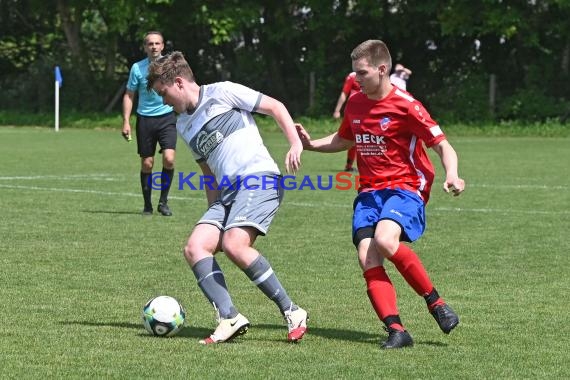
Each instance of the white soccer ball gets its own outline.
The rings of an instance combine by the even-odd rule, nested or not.
[[[156,336],[161,336],[170,337],[176,335],[183,327],[186,315],[185,311],[181,304],[174,298],[169,296],[158,296],[149,300],[144,306],[142,312],[142,317],[144,326],[149,333]]]

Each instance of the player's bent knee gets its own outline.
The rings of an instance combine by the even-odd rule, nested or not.
[[[141,168],[143,172],[151,172],[154,165],[154,160],[151,158],[146,158],[142,160],[141,164]]]
[[[239,258],[240,254],[240,252],[243,252],[245,247],[237,242],[224,240],[222,244],[222,249],[226,255],[227,256],[231,258],[236,257],[234,258]]]
[[[184,257],[189,264],[192,265],[195,263],[193,252],[189,246],[187,245],[183,248],[183,252],[182,252]]]
[[[163,160],[163,167],[170,170],[174,168],[175,162],[174,158],[170,159],[167,159]]]
[[[192,265],[204,257],[210,254],[208,250],[204,248],[201,242],[193,239],[189,239],[183,249],[183,254],[186,260]]]
[[[394,238],[390,236],[379,235],[374,237],[374,242],[379,252],[386,258],[391,257],[395,253],[398,248],[399,244],[399,240]]]

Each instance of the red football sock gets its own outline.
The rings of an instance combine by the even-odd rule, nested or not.
[[[414,252],[414,251],[404,244],[400,244],[399,247],[393,256],[388,259],[393,262],[397,269],[408,283],[416,292],[419,296],[426,296],[434,289],[433,285],[425,269],[418,256]]]
[[[383,321],[390,316],[398,316],[398,311],[396,301],[396,294],[395,289],[383,266],[379,266],[370,269],[364,272],[364,277],[367,284],[367,293],[371,303],[378,317]],[[395,329],[403,331],[404,329],[401,323],[392,323],[388,326]]]

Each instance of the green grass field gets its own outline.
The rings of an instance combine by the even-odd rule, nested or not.
[[[568,299],[570,267],[568,231],[570,226],[570,142],[569,138],[450,137],[460,156],[460,172],[467,182],[467,191],[456,199],[440,191],[442,168],[434,157],[438,174],[428,209],[428,229],[415,246],[439,291],[460,315],[462,323],[448,336],[442,334],[420,298],[406,285],[390,263],[387,267],[397,288],[401,315],[416,344],[410,350],[380,351],[379,342],[386,337],[369,303],[350,237],[352,191],[289,191],[267,237],[258,239],[257,247],[269,260],[293,299],[310,312],[309,332],[299,345],[285,343],[286,327],[277,310],[223,255],[219,258],[236,305],[253,323],[249,333],[231,343],[204,347],[197,342],[215,327],[214,313],[200,291],[180,252],[186,236],[206,206],[202,191],[172,189],[170,203],[174,217],[142,217],[136,144],[123,141],[118,131],[62,129],[59,133],[43,128],[0,128],[0,208],[2,321],[0,325],[1,379],[65,378],[264,379],[420,379],[428,378],[473,379],[570,378]],[[143,328],[140,316],[142,306],[150,297],[164,293],[178,298],[188,311],[187,325],[178,337],[167,339],[150,337]],[[306,151],[301,175],[333,175],[343,166],[344,154],[324,155]],[[267,144],[280,165],[287,147],[283,136],[273,131],[264,133]],[[187,174],[198,169],[186,148],[180,142],[176,170]]]

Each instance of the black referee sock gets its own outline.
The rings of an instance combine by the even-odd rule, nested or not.
[[[163,167],[162,171],[161,182],[162,186],[161,187],[161,193],[159,202],[165,204],[167,204],[169,191],[172,183],[174,171],[174,168],[170,169],[167,169]]]
[[[140,177],[142,193],[144,201],[144,205],[145,209],[148,209],[152,208],[152,204],[151,197],[152,188],[149,183],[149,178],[150,180],[151,173],[145,173],[141,171],[140,173]]]

